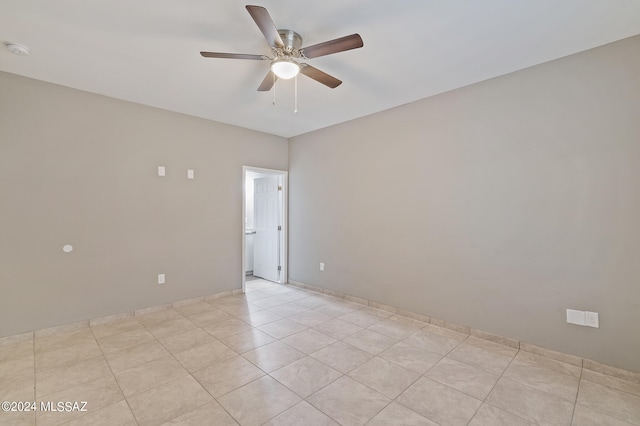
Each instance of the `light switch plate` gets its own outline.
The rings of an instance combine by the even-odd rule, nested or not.
[[[586,325],[586,314],[584,311],[580,311],[569,309],[566,310],[567,323],[579,325],[583,325],[582,326]]]
[[[166,175],[166,171],[164,166],[158,166],[158,176],[164,176]]]
[[[165,284],[165,274],[158,274],[158,284]]]
[[[187,172],[187,178],[190,179],[194,179],[194,170],[190,169],[188,169]]]

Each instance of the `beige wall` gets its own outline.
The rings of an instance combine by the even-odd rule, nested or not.
[[[640,38],[636,37],[337,126],[294,138],[287,144],[283,138],[111,99],[0,72],[0,336],[240,288],[242,165],[281,169],[290,168],[290,279],[315,284],[640,372],[640,220]],[[598,311],[602,322],[599,330],[565,324],[564,308]],[[157,165],[167,166],[167,178],[156,177]],[[157,273],[167,273],[166,285],[156,285]],[[186,180],[186,168],[196,169],[196,180]],[[63,244],[74,244],[74,252],[63,254]],[[325,272],[318,271],[319,261],[327,263]]]
[[[636,37],[292,139],[289,144],[290,196],[290,279],[317,285],[632,370],[640,371],[640,118],[640,37]],[[600,330],[566,324],[565,308],[600,312]],[[319,262],[326,262],[326,271],[319,272]]]
[[[279,169],[287,169],[287,139],[74,90],[5,73],[0,75],[0,336],[241,288],[242,188],[242,165]],[[164,179],[157,176],[158,165],[167,166],[167,175]],[[75,249],[70,255],[62,252],[63,244],[72,244]],[[158,273],[166,273],[167,284],[157,284]],[[195,180],[186,180],[187,168],[195,169]]]

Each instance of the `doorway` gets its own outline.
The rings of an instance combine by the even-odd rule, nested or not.
[[[260,278],[273,282],[283,284],[287,282],[287,196],[288,172],[247,166],[243,166],[242,249],[242,289],[245,293],[247,279]]]

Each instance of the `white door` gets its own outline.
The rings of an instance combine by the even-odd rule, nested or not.
[[[254,264],[253,275],[259,277],[272,281],[279,281],[279,228],[280,224],[279,203],[279,176],[271,176],[273,177],[256,178],[254,181],[254,222],[255,226],[254,245]]]

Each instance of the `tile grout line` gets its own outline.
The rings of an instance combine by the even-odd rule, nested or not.
[[[327,364],[311,356],[311,354],[307,354],[301,351],[300,352],[304,353],[305,356],[293,362],[296,362],[307,357],[312,359],[341,374],[341,375],[331,382],[326,384],[306,397],[301,397],[301,401],[304,401],[332,420],[339,424],[339,422],[328,414],[315,405],[310,401],[306,400],[309,398],[344,377],[348,377],[353,380],[360,384],[377,393],[387,398],[386,396],[381,393],[358,381],[348,375],[348,373],[343,373],[339,371]],[[264,373],[275,380],[289,390],[298,396],[300,396],[293,390],[289,388],[284,384],[279,381],[274,377],[270,374],[293,363],[290,363],[275,370],[270,373],[266,372]],[[280,342],[289,347],[293,349],[298,350],[292,346],[283,341],[282,340],[290,336],[286,336],[281,339],[276,339],[276,342]],[[279,416],[293,407],[293,406],[278,414],[272,418],[266,421],[270,421]],[[339,342],[347,343],[340,339],[336,339],[334,343]],[[331,319],[326,321],[327,322],[337,318],[338,317],[331,317]],[[394,400],[391,400],[383,409],[390,404]],[[331,345],[328,345],[324,347],[317,350],[320,350],[325,348]],[[359,366],[357,366],[350,370],[351,372]],[[312,329],[313,328],[308,326],[306,330]],[[378,355],[373,355],[369,360],[377,356]],[[298,401],[294,406],[300,403]],[[260,367],[256,365],[257,368],[261,368]],[[314,310],[316,309],[311,309]],[[360,348],[355,348],[358,349]],[[313,351],[316,352],[318,351]],[[366,352],[368,351],[363,351]]]
[[[571,419],[571,424],[573,424],[573,422],[575,415],[576,406],[578,405],[577,403],[580,390],[580,388],[582,385],[582,380],[583,372],[584,368],[581,368],[580,373],[580,375],[578,383],[578,387],[576,391],[576,393]]]
[[[144,330],[150,333],[154,340],[122,348],[116,351],[124,350],[139,346],[155,341],[164,348],[167,352],[185,371],[189,375],[197,382],[202,386],[204,390],[208,392],[193,375],[189,371],[177,358],[175,358],[174,354],[164,345],[162,343],[140,320],[136,318]],[[108,361],[105,356],[101,346],[98,344],[107,364],[123,395],[123,397],[127,404],[134,417],[135,421],[139,424],[138,420],[133,410],[132,410],[127,397],[124,392],[117,377],[113,371]],[[182,378],[177,378],[160,384],[149,389],[144,390],[131,395],[134,396],[157,388],[181,379]],[[152,360],[126,369],[122,371],[147,365],[157,360]],[[192,322],[189,318],[188,318],[176,311],[176,313],[185,319],[191,322],[199,328],[203,328]],[[159,324],[174,320],[171,318],[159,322]],[[168,337],[176,335],[182,332],[180,331],[163,337]],[[114,335],[126,333],[128,331],[122,331],[124,332],[112,334]],[[175,417],[167,420],[169,421],[178,417],[183,414],[179,414],[179,415]],[[170,309],[175,311],[174,307],[170,307],[165,309],[168,310]],[[195,408],[196,409],[201,407],[207,403],[202,405]],[[132,317],[135,318],[136,314]],[[137,315],[138,318],[141,315]],[[93,328],[92,330],[91,330],[93,335]],[[208,332],[203,329],[203,331]],[[94,338],[95,340],[95,333]]]
[[[255,379],[252,380],[220,396],[223,397],[231,393],[256,381],[268,376],[269,377],[286,388],[288,390],[298,397],[300,397],[300,401],[288,408],[282,412],[277,414],[271,418],[268,419],[265,423],[266,423],[281,415],[282,414],[300,403],[300,402],[304,401],[308,403],[313,406],[311,403],[306,400],[306,398],[302,397],[296,393],[296,392],[291,389],[290,389],[284,384],[277,380],[275,377],[271,376],[272,371],[271,373],[264,370],[250,360],[244,357],[244,354],[241,354],[234,351],[238,356],[247,361],[254,366],[264,373],[264,375]],[[275,339],[272,343],[276,342],[280,342],[286,346],[296,350],[299,350],[295,348],[294,348],[286,343],[286,342],[281,341],[285,338],[289,336],[285,336],[285,337],[281,339],[275,338],[275,336],[272,336],[267,333],[265,333]],[[239,419],[237,419],[232,415],[227,410],[213,395],[211,395],[218,404],[235,420],[239,421]],[[262,331],[257,327],[252,325],[252,324],[246,323],[253,329],[260,331]],[[267,345],[263,345],[246,352],[250,352],[254,350]],[[305,330],[307,330],[312,329],[303,324],[300,324],[306,327]],[[303,359],[306,357],[309,357],[309,355],[305,353],[305,357],[303,357],[299,359]],[[229,314],[239,319],[244,322],[241,318],[239,318],[232,314]],[[252,303],[248,300],[246,300],[247,303]],[[280,319],[284,319],[289,317],[284,317]],[[286,365],[282,367],[279,368],[287,367],[286,366]],[[335,380],[331,382],[331,383],[335,382]],[[233,333],[236,334],[241,334],[239,333]],[[280,368],[277,369],[273,371],[276,371]],[[329,385],[330,383],[325,386],[325,387]],[[291,302],[286,302],[289,303],[293,303]],[[255,305],[259,307],[261,306]],[[325,415],[327,414],[323,412]],[[229,348],[232,350],[234,349]],[[335,379],[338,380],[339,378]],[[321,410],[318,411],[322,412]],[[330,416],[327,417],[331,418]],[[267,296],[270,297],[272,296]],[[272,308],[267,308],[270,309]],[[265,310],[264,308],[263,311]],[[295,362],[298,360],[294,361]],[[291,364],[286,364],[289,365]],[[336,419],[331,419],[334,420]]]
[[[250,360],[244,357],[244,354],[241,354],[234,351],[237,355],[248,362],[253,365],[265,374],[248,382],[234,389],[229,391],[219,397],[223,397],[235,391],[251,384],[252,383],[265,377],[269,377],[275,381],[300,398],[300,401],[283,411],[268,419],[263,424],[268,422],[279,416],[301,402],[302,401],[309,402],[305,400],[307,399],[298,394],[293,390],[289,388],[284,384],[277,380],[275,377],[271,376],[273,372],[285,367],[291,363],[279,368],[274,370],[270,373],[264,370]],[[286,346],[296,350],[299,350],[289,345],[281,339],[276,338],[266,333],[268,335],[275,339],[272,343],[280,342]],[[226,412],[235,420],[239,422],[239,419],[237,419],[230,413],[227,410],[214,396],[210,394]],[[259,328],[247,323],[253,329],[260,331]],[[267,345],[263,345],[246,352],[246,353]],[[303,359],[309,355],[305,354],[305,357],[299,359]],[[305,330],[311,329],[308,326]],[[286,316],[281,319],[287,318]],[[247,303],[251,303],[248,300]],[[241,334],[239,333],[233,333],[236,334]],[[285,336],[285,338],[289,336]],[[295,362],[299,360],[293,361]],[[204,367],[207,368],[209,367]]]
[[[214,401],[233,419],[236,419],[226,409],[190,371],[176,358],[174,353],[167,348],[157,337],[150,332],[154,338],[170,355],[187,373],[193,379],[200,385],[203,390],[209,394]],[[195,323],[189,318],[176,311],[181,316],[197,326],[197,329],[201,329],[225,346],[224,343],[214,336],[207,330]],[[172,421],[189,412],[180,414],[167,420],[165,423]],[[173,380],[155,387],[149,390],[155,389],[159,387],[181,379],[179,378]],[[211,402],[207,402],[189,411],[190,412],[200,408],[210,403]],[[177,332],[175,333],[164,337],[168,337],[176,335],[182,332]],[[188,349],[187,350],[206,345],[207,344],[198,345]],[[209,367],[203,367],[199,372]],[[174,307],[170,308],[175,311]],[[230,348],[229,349],[238,354]],[[216,306],[209,304],[213,307]],[[147,328],[142,324],[145,329]],[[166,320],[171,321],[172,319]],[[209,303],[205,301],[204,303]],[[147,390],[142,392],[149,391]]]
[[[341,423],[323,410],[316,406],[310,401],[307,399],[312,397],[312,396],[326,388],[344,377],[348,377],[350,379],[376,393],[390,400],[389,402],[371,417],[367,422],[369,422],[383,410],[389,406],[390,404],[394,402],[396,398],[391,398],[365,384],[350,376],[349,377],[349,373],[359,367],[358,366],[354,367],[346,373],[337,370],[331,366],[325,363],[320,360],[313,357],[309,354],[303,352],[305,356],[299,359],[303,359],[307,357],[318,362],[323,365],[331,369],[340,373],[340,376],[315,391],[311,394],[306,397],[301,397],[301,401],[305,402],[332,420],[339,424]],[[271,373],[267,373],[268,376],[272,378],[295,394],[299,396],[294,390],[288,388],[285,384],[280,382],[275,377],[271,376]],[[291,348],[298,350],[292,346],[282,340],[290,336],[285,336],[284,338],[276,340]],[[324,322],[334,321],[332,320],[338,319],[343,315],[335,316],[330,315],[330,319]],[[353,311],[345,313],[344,315],[358,311],[364,308],[365,304],[361,307],[353,310]],[[346,342],[345,343],[343,339],[334,339],[337,341],[331,344],[339,342],[343,343],[350,346],[353,346]],[[278,414],[272,418],[267,421],[268,422],[279,416],[290,409],[291,407],[286,410]],[[378,356],[379,354],[371,354],[372,356],[368,360],[363,362],[363,364]],[[307,330],[314,330],[320,332],[312,327],[305,326]],[[319,349],[313,352],[314,353],[327,347],[332,345],[330,344]],[[324,313],[316,310],[318,308],[313,308],[308,310]],[[419,377],[409,385],[410,386],[421,377]],[[367,330],[369,327],[362,327],[363,330]],[[390,337],[381,333],[383,336]],[[345,338],[351,336],[351,333],[349,336],[345,336]],[[314,295],[311,293],[310,297]],[[356,348],[355,345],[354,348],[358,349],[360,348]],[[298,402],[294,406],[300,403]],[[279,369],[273,370],[278,371]],[[328,295],[334,297],[336,296]],[[325,306],[322,305],[318,307]],[[280,368],[287,367],[284,366]]]
[[[425,371],[420,377],[426,379],[431,380],[444,386],[455,391],[463,394],[477,400],[478,399],[450,386],[442,383],[438,381],[426,376],[429,371],[435,367],[438,363],[444,359],[459,346],[468,339],[472,335],[468,334],[466,338],[460,341],[440,358],[440,359]],[[470,419],[469,422],[473,419],[484,401],[483,399],[480,406],[475,411],[473,415]],[[410,407],[407,407],[399,402],[397,403],[413,411]],[[431,421],[435,422],[437,421],[427,418]],[[466,362],[465,365],[469,365]],[[443,328],[445,327],[440,327]],[[463,334],[465,333],[460,333]],[[422,416],[425,417],[427,416]]]
[[[467,423],[467,425],[475,418],[483,404],[485,404],[485,402],[489,395],[493,389],[495,387],[502,376],[503,375],[501,375],[496,382],[492,388],[481,402],[481,403],[475,411],[473,415],[469,420]],[[471,334],[470,334],[454,348],[445,355],[446,356],[441,359],[443,359],[459,346],[463,343],[467,341],[471,336]],[[471,365],[461,361],[457,361],[469,366],[473,367],[475,367]],[[515,359],[515,354],[512,359],[512,360]],[[506,367],[505,369],[502,374],[506,371]],[[483,368],[482,371],[486,371]]]
[[[509,363],[500,375],[498,379],[487,395],[481,403],[489,405],[493,407],[490,403],[487,402],[487,400],[497,385],[503,378],[505,373],[511,365],[521,350],[519,348],[517,351],[514,355]],[[507,411],[508,412],[513,415],[517,417],[532,423],[534,423],[529,420],[524,418],[517,414]],[[497,407],[494,408],[502,409],[503,408]],[[474,418],[477,414],[477,411],[475,415],[474,413]]]
[[[220,403],[216,397],[212,395],[206,387],[194,376],[193,377],[193,373],[189,373],[196,381],[212,398],[224,411],[226,413],[235,421],[237,421],[237,419]],[[196,409],[208,404],[209,403],[206,403],[201,406],[197,407]],[[197,371],[201,371],[209,367],[206,367],[201,370]],[[255,379],[250,382],[250,383],[254,381],[259,379]],[[174,418],[175,419],[170,419],[169,421],[176,419]],[[220,397],[227,395],[225,394]],[[181,416],[180,415],[176,417],[176,418]],[[265,376],[260,376],[263,377]]]
[[[102,347],[99,343],[92,328],[89,324],[89,328],[94,339],[101,352],[102,355],[108,367],[111,374],[119,388],[124,400],[126,403],[137,425],[139,425],[139,422],[127,399],[121,386],[104,352]]]
[[[513,378],[505,377],[505,379],[514,382],[523,386],[531,390],[543,393],[551,397],[567,402],[571,402],[571,401],[562,397],[544,390],[536,388],[525,383],[523,383]],[[561,374],[565,376],[572,377],[576,378],[576,376],[572,376],[568,374],[563,373],[551,370],[554,374]],[[543,366],[538,366],[535,364],[525,361],[519,361],[521,362],[535,366],[541,368],[548,369]],[[513,360],[515,362],[515,356]],[[509,366],[512,364],[510,362]],[[578,384],[580,382],[580,378],[579,380]],[[506,373],[506,368],[505,371]]]
[[[584,381],[600,386],[604,387],[612,391],[626,395],[631,397],[636,398],[640,397],[640,394],[631,393],[624,390],[618,388],[614,388],[607,385],[582,378],[582,373],[579,384],[578,393],[576,394],[576,405],[580,405],[591,410],[604,415],[615,418],[615,419],[626,423],[630,423],[626,420],[615,416],[615,415],[602,411],[595,407],[587,406],[577,403],[577,400],[579,395],[579,391],[583,381]],[[618,380],[625,381],[624,379],[620,379],[616,377],[610,376],[603,373],[598,373],[608,377],[612,377]],[[634,384],[636,382],[631,382]]]
[[[395,398],[391,398],[390,402],[386,405],[373,416],[366,422],[368,423],[390,405],[394,403],[398,404],[404,407],[398,400],[399,397],[419,380],[424,377],[424,374],[420,375],[414,380],[399,393]],[[395,365],[405,368],[391,361],[381,358],[382,359]],[[416,412],[415,413],[429,420],[431,420],[421,414]],[[415,412],[408,407],[405,407],[414,412]],[[380,355],[380,354],[373,356],[376,357]],[[407,369],[409,371],[413,371],[408,369]],[[353,379],[357,381],[354,377]]]
[[[176,358],[174,353],[171,351],[158,339],[154,336],[157,341],[170,355],[187,373],[190,376],[201,386],[203,390],[209,394],[214,401],[229,415],[232,419],[237,420],[218,400],[215,396],[212,395],[209,391],[193,374],[210,367],[208,366],[203,368],[192,373]],[[197,324],[193,322],[190,318],[183,316],[189,321],[196,325],[198,330],[200,329],[231,350],[238,356],[242,356],[230,348],[219,339],[215,336],[212,335],[209,331]],[[182,413],[166,421],[168,422],[174,420],[186,413]],[[200,408],[209,403],[207,402],[189,411],[193,411]],[[185,351],[202,346],[206,345],[206,343],[201,345],[197,345],[191,348],[185,350]],[[208,303],[210,305],[214,308],[219,309],[214,305],[205,301],[204,303]],[[176,333],[165,337],[173,336],[182,332],[178,332]],[[161,386],[165,385],[163,384],[151,389],[154,389]],[[258,380],[254,378],[250,383],[256,380]],[[235,297],[234,295],[229,297]],[[179,378],[174,380],[179,380]],[[166,383],[171,383],[171,381]],[[177,313],[182,315],[179,312]],[[227,392],[229,393],[233,391]],[[144,323],[143,326],[144,328]],[[238,334],[240,333],[235,333]]]
[[[309,398],[332,384],[346,376],[346,374],[341,372],[338,372],[342,374],[342,375],[335,380],[323,386],[322,387],[305,398],[303,398],[303,400],[323,414],[335,422],[339,424],[341,423],[336,419],[335,419],[321,409],[313,404],[312,402],[307,400]],[[319,360],[315,360],[325,365],[326,365]],[[333,368],[331,367],[327,365],[328,367]]]
[[[391,398],[366,384],[359,381],[355,378],[350,376],[349,373],[356,369],[361,365],[366,363],[377,357],[387,349],[377,354],[372,354],[368,352],[349,344],[342,339],[337,339],[334,343],[339,342],[346,344],[369,354],[372,355],[369,359],[365,361],[361,364],[353,368],[346,373],[339,371],[327,364],[311,356],[311,354],[307,354],[306,356],[311,358],[332,369],[341,373],[341,376],[337,378],[333,381],[325,385],[307,397],[302,399],[333,420],[339,423],[336,419],[332,418],[328,413],[326,413],[319,408],[314,405],[309,401],[307,399],[344,377],[348,377],[349,379],[353,380],[357,383],[377,393],[390,400],[390,401],[366,422],[368,423],[385,409],[391,404],[396,401],[398,397],[418,380],[423,376],[421,374],[405,388],[399,395],[394,398]],[[379,358],[396,365],[405,368],[391,361],[386,360],[383,358]],[[399,341],[394,344],[394,345],[400,342],[405,339],[397,340],[399,339],[394,339]],[[318,350],[323,349],[332,345],[328,345]],[[389,337],[381,333],[378,333],[384,336]],[[363,328],[363,330],[367,330],[369,328]],[[360,309],[357,309],[352,312],[358,311]],[[339,317],[335,317],[331,319],[335,319]],[[380,322],[386,318],[382,318]],[[352,336],[350,335],[344,338]]]
[[[331,419],[339,423],[328,414],[323,411],[319,408],[314,406],[311,402],[306,399],[339,380],[346,375],[340,372],[341,376],[323,386],[306,397],[303,397],[295,392],[293,389],[291,389],[274,377],[270,373],[266,373],[266,375],[277,381],[279,383],[297,396],[301,398],[301,400],[292,406],[283,411],[284,412],[279,413],[262,424],[269,422],[274,419],[303,401],[307,403]],[[306,356],[294,362],[304,359],[306,357],[316,360],[313,358],[309,356],[311,355],[306,355]],[[329,366],[326,366],[336,371],[338,371]],[[325,365],[325,364],[318,360],[316,361]],[[277,368],[274,372],[279,370]],[[280,368],[287,367],[284,366]],[[287,365],[291,365],[292,363]]]
[[[425,376],[437,363],[428,369],[424,373],[417,375],[419,376],[408,385],[403,390],[399,395],[394,398],[390,398],[386,395],[383,394],[375,389],[372,388],[368,385],[359,381],[355,378],[350,376],[348,373],[358,368],[360,366],[356,366],[347,373],[342,373],[341,377],[324,386],[320,389],[309,396],[311,396],[343,377],[346,376],[351,379],[358,383],[379,394],[391,400],[387,404],[366,422],[368,423],[390,405],[395,402],[396,403],[414,412],[415,411],[399,402],[398,399],[403,393],[420,379],[425,378],[433,380]],[[440,360],[438,362],[443,359],[456,348],[470,337],[468,334],[467,337],[459,342],[451,349],[445,354],[441,356]],[[394,344],[394,345],[403,341],[407,338],[421,330],[424,328],[419,328],[419,329],[402,339],[394,339],[399,341]],[[377,354],[370,354],[373,356],[367,360],[363,364],[370,361],[370,360],[380,356],[384,351]],[[406,368],[392,361],[387,360],[383,358],[379,358],[398,366],[402,368]],[[464,393],[447,385],[443,384],[442,385],[454,390],[458,392]],[[417,414],[431,421],[429,418],[419,413],[415,413]],[[328,414],[324,412],[317,407],[313,406],[316,408],[328,416]],[[350,344],[342,340],[338,340],[348,345]],[[379,322],[383,321],[389,318],[383,318]],[[384,333],[378,333],[388,337],[392,337],[382,334]],[[368,330],[368,327],[365,327],[364,330]],[[318,361],[324,364],[321,360],[316,360]],[[406,369],[409,371],[414,371],[412,370]],[[309,403],[312,405],[311,402],[307,401]],[[333,367],[326,365],[331,368]],[[338,420],[332,419],[336,421]],[[465,333],[460,333],[463,334]],[[366,352],[368,351],[363,351]],[[309,356],[311,355],[306,355]],[[475,417],[475,412],[474,415]],[[306,397],[305,400],[306,401]]]

